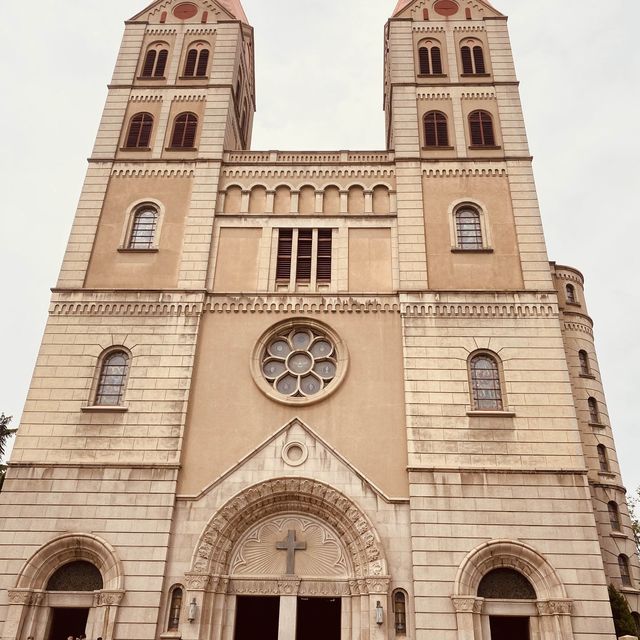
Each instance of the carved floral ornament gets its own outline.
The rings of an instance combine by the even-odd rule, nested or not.
[[[379,539],[370,521],[360,508],[345,495],[325,484],[308,478],[283,478],[268,481],[248,488],[235,496],[218,511],[204,530],[193,555],[191,569],[184,577],[189,590],[239,591],[252,593],[257,588],[261,594],[268,592],[287,593],[286,588],[295,588],[291,580],[298,580],[298,576],[270,577],[260,580],[247,579],[233,575],[232,566],[242,567],[245,559],[233,550],[243,538],[260,529],[260,523],[270,518],[288,520],[288,513],[305,522],[317,541],[322,534],[335,539],[327,545],[329,555],[323,560],[334,564],[336,576],[325,584],[311,576],[296,588],[299,593],[310,593],[314,590],[337,589],[345,593],[386,593],[388,589],[387,562]],[[342,559],[338,552],[338,540],[340,548],[349,556]],[[315,528],[319,521],[323,524],[325,533]],[[232,575],[228,587],[222,576]],[[254,544],[256,554],[260,548]]]

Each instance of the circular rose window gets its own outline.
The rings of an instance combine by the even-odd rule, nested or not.
[[[174,8],[173,13],[175,17],[182,20],[186,20],[194,17],[198,12],[198,8],[195,4],[189,3],[181,3]]]
[[[329,330],[316,323],[308,322],[289,322],[278,326],[264,337],[260,342],[254,355],[254,377],[263,391],[273,398],[284,402],[301,403],[313,402],[329,393],[336,387],[346,368],[346,358],[339,339]]]

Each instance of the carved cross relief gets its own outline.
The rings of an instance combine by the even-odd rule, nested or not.
[[[295,575],[295,552],[301,550],[306,550],[307,547],[306,542],[296,542],[296,530],[289,530],[287,537],[284,541],[276,543],[276,550],[283,550],[287,552],[287,556],[286,575]]]

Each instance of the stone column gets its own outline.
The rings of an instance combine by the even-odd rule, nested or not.
[[[348,191],[344,190],[340,192],[340,213],[344,214],[348,212]]]
[[[366,189],[365,194],[365,214],[369,214],[373,213],[373,192]]]
[[[31,604],[33,593],[31,589],[9,589],[8,596],[9,605],[7,609],[6,619],[4,624],[2,640],[22,640],[22,634],[25,621]]]
[[[280,599],[279,621],[278,640],[296,640],[297,605],[297,595],[282,595]]]
[[[266,205],[265,209],[266,209],[265,213],[273,213],[274,209],[275,191],[271,190],[267,190],[266,201]]]
[[[246,190],[243,190],[242,193],[241,200],[240,213],[248,213],[249,208],[249,204],[250,192]]]
[[[352,636],[352,605],[351,607],[352,597],[341,597],[341,640],[351,640]]]
[[[112,640],[114,637],[114,633],[118,608],[124,596],[125,591],[102,591],[97,593],[96,600],[96,605],[98,609],[96,620],[99,620],[102,616],[102,626],[101,637],[105,640]]]
[[[290,210],[291,213],[296,213],[297,215],[299,208],[299,196],[300,192],[298,191],[291,191],[291,195]]]
[[[184,613],[184,622],[181,624],[182,640],[200,640],[202,627],[205,622],[203,615],[207,587],[211,578],[207,575],[192,573],[188,573],[184,575],[186,588],[185,592]],[[188,621],[188,612],[194,599],[197,607],[194,621]]]
[[[457,597],[453,596],[452,600],[456,613],[458,633],[458,640],[482,640],[476,637],[476,631],[475,633],[476,622],[480,622],[482,628],[485,622],[481,618],[483,600],[470,597]]]

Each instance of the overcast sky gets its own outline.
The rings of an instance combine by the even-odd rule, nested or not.
[[[595,321],[599,358],[624,477],[629,488],[640,486],[640,425],[636,401],[640,397],[639,295],[636,280],[639,274],[640,208],[638,204],[640,121],[638,117],[640,54],[636,26],[640,20],[640,3],[629,0],[493,0],[496,7],[508,15],[536,174],[550,258],[577,267],[586,275],[589,309]],[[4,152],[0,154],[2,263],[0,287],[4,303],[0,321],[0,344],[4,358],[0,373],[0,410],[19,419],[46,319],[50,287],[54,285],[63,254],[121,38],[124,20],[144,8],[144,0],[40,0],[36,3],[4,2],[0,27],[0,134]],[[396,0],[244,0],[245,9],[256,31],[257,105],[253,149],[384,149],[382,101],[383,26]]]

